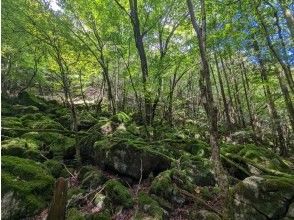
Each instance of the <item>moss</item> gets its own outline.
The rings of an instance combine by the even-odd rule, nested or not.
[[[80,169],[78,177],[79,180],[83,180],[85,176],[86,173],[90,171],[95,171],[98,169],[96,168],[95,167],[90,165],[85,165],[87,166],[84,166]]]
[[[95,189],[100,185],[101,185],[106,182],[106,179],[103,174],[98,170],[94,170],[96,171],[87,171],[89,172],[85,173],[84,178],[81,183],[83,188],[90,189]]]
[[[11,138],[13,139],[9,139],[2,141],[2,154],[4,155],[8,155],[22,157],[27,157],[27,153],[25,153],[29,150],[36,150],[38,147],[37,143],[31,140],[29,140],[21,138]]]
[[[67,178],[71,177],[71,174],[70,173],[74,174],[72,173],[74,173],[74,169],[69,167],[66,169],[65,168],[63,169],[62,170],[60,174],[61,177]]]
[[[69,188],[67,194],[67,198],[69,199],[76,195],[82,194],[86,191],[85,190],[78,187],[71,187],[73,188]]]
[[[42,115],[44,116],[39,115],[41,116],[36,119],[32,119],[29,117],[25,117],[22,121],[24,125],[25,126],[26,126],[33,129],[51,129],[64,130],[64,128],[60,123],[55,121],[49,117],[47,116]]]
[[[159,203],[149,196],[147,193],[141,192],[138,196],[138,201],[139,209],[143,212],[150,214],[152,216],[157,219],[163,219],[163,210],[159,205]]]
[[[172,177],[172,170],[168,170],[159,174],[153,181],[150,188],[150,193],[154,194],[166,200],[171,203],[174,203],[178,205],[181,205],[186,201],[184,196],[180,193],[178,188],[176,184],[174,184]]]
[[[26,114],[31,114],[39,112],[39,108],[35,106],[29,105],[30,106],[21,105],[17,105],[19,104],[11,106],[11,110],[13,114],[14,115],[18,115],[20,116]]]
[[[105,190],[107,195],[115,205],[121,205],[125,208],[130,208],[133,206],[133,202],[132,197],[127,188],[120,183],[119,181],[115,180],[108,180],[106,183],[106,185]]]
[[[141,175],[141,163],[142,165],[142,174],[143,178],[148,177],[152,171],[156,174],[166,169],[170,168],[171,162],[172,159],[165,155],[155,150],[151,149],[147,143],[139,139],[131,138],[132,139],[123,138],[120,136],[116,136],[111,138],[105,138],[95,143],[94,148],[95,157],[94,158],[96,163],[97,163],[102,167],[106,167],[122,174],[130,177],[134,179],[139,179]]]
[[[110,212],[107,210],[103,210],[103,211],[96,213],[91,214],[86,217],[87,220],[111,220],[112,218]]]
[[[23,128],[23,125],[20,119],[16,117],[2,117],[1,122],[2,127],[7,128]],[[19,136],[20,132],[15,130],[2,130],[2,135],[4,135],[10,137],[15,137]]]
[[[2,117],[1,122],[1,123],[3,127],[14,128],[19,128],[23,127],[22,123],[20,119],[16,117]]]
[[[21,104],[26,105],[30,105],[38,107],[40,110],[44,110],[48,107],[44,100],[43,99],[33,95],[25,91],[18,95],[18,102]]]
[[[50,174],[56,178],[60,177],[61,175],[61,173],[64,167],[59,161],[55,160],[48,160],[44,162],[44,164],[49,171]]]
[[[39,164],[31,160],[10,156],[2,156],[2,160],[1,164],[2,168],[2,194],[7,195],[11,194],[12,195],[7,204],[9,204],[9,201],[19,201],[15,207],[2,207],[9,219],[18,219],[24,217],[30,216],[34,214],[45,207],[46,207],[51,198],[52,190],[54,181],[53,177],[49,175],[47,171]]]
[[[46,151],[50,151],[53,153],[53,157],[54,157],[59,160],[66,156],[66,153],[71,149],[75,150],[75,140],[74,138],[70,138],[61,134],[57,133],[49,132],[30,132],[23,135],[21,137],[27,140],[31,140],[37,143],[38,143],[40,149]]]
[[[76,208],[69,208],[71,209],[67,210],[66,219],[69,220],[86,220],[85,216],[81,211]]]
[[[236,216],[243,215],[247,219],[251,219],[257,215],[255,214],[261,213],[269,219],[282,219],[285,214],[290,201],[294,195],[294,179],[290,178],[271,176],[252,176],[247,178],[235,186],[231,191],[233,200],[233,210]]]
[[[83,111],[79,114],[78,123],[79,129],[88,129],[95,125],[98,121],[97,119],[90,114],[91,113],[87,111]]]
[[[111,117],[111,121],[112,121],[116,123],[126,123],[130,121],[131,120],[130,116],[129,116],[124,112],[118,112],[117,114]]]
[[[226,144],[222,145],[222,153],[229,157],[231,156],[229,155],[236,155],[246,159],[248,159],[259,164],[264,167],[268,169],[276,170],[281,172],[290,173],[294,174],[293,170],[289,167],[290,162],[285,163],[283,159],[269,149],[266,148],[262,146],[257,146],[253,144],[241,145],[237,145]],[[234,161],[234,158],[230,158],[233,159]]]

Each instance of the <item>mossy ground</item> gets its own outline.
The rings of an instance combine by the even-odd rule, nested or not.
[[[194,121],[187,122],[184,128],[174,128],[158,123],[148,128],[152,137],[147,138],[144,134],[145,127],[133,120],[135,115],[119,112],[113,116],[103,113],[95,114],[82,108],[77,108],[78,118],[78,129],[88,133],[75,139],[74,135],[60,132],[70,129],[71,121],[70,110],[56,103],[51,102],[23,93],[19,98],[12,101],[4,100],[3,109],[2,126],[21,130],[4,130],[2,142],[2,190],[8,203],[20,208],[14,213],[5,212],[8,216],[25,217],[34,215],[48,205],[51,198],[54,179],[64,175],[69,181],[67,219],[84,219],[89,220],[102,219],[110,219],[115,216],[128,215],[135,219],[167,219],[176,215],[179,210],[186,210],[185,218],[190,219],[200,218],[213,219],[219,219],[199,204],[195,205],[195,201],[182,192],[185,191],[214,205],[216,209],[221,210],[223,206],[217,204],[217,200],[220,196],[220,190],[214,177],[210,156],[210,147],[204,134]],[[285,194],[293,184],[291,163],[265,147],[248,144],[239,145],[223,144],[221,148],[223,154],[239,165],[250,171],[248,164],[237,159],[243,158],[263,166],[269,169],[289,174],[288,177],[278,177],[268,176],[262,184],[263,189],[272,192],[277,191]],[[73,163],[67,163],[74,160],[76,145],[81,149],[82,166],[78,167]],[[241,183],[232,189],[232,193],[243,189]],[[59,132],[37,131],[43,129],[53,129]],[[103,129],[110,129],[105,132]]]
[[[3,208],[16,209],[5,217],[14,219],[29,216],[31,216],[41,209],[46,207],[49,203],[51,197],[53,186],[54,180],[53,178],[42,165],[35,162],[31,160],[10,156],[2,156],[2,160],[1,164],[2,170],[2,195],[13,193],[13,197],[20,203],[13,207],[1,207]]]

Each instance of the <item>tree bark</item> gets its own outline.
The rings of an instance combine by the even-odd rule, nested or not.
[[[198,45],[200,52],[201,62],[200,81],[199,79],[201,93],[202,97],[202,102],[207,115],[209,121],[210,137],[210,144],[212,148],[212,153],[211,158],[214,165],[214,169],[218,183],[226,198],[228,198],[228,180],[220,159],[220,149],[218,141],[218,137],[217,112],[217,108],[215,105],[213,97],[210,76],[209,64],[208,63],[206,51],[206,19],[205,2],[204,0],[200,0],[201,6],[201,17],[202,21],[201,28],[198,24],[195,17],[193,4],[191,0],[187,0],[188,11],[189,11],[191,22],[196,34],[198,41]]]
[[[256,40],[254,40],[254,49],[256,53],[259,66],[260,70],[261,77],[263,84],[264,89],[266,98],[267,98],[269,111],[271,116],[272,116],[272,121],[274,128],[274,133],[276,133],[278,141],[279,141],[279,146],[281,151],[281,155],[283,155],[283,156],[287,154],[287,150],[285,144],[285,140],[284,140],[282,127],[280,122],[281,120],[276,109],[276,108],[269,85],[268,81],[267,70],[266,70],[264,62],[261,56],[261,52],[260,51],[259,46]]]
[[[232,124],[229,112],[229,109],[226,96],[223,83],[219,68],[219,66],[216,54],[214,52],[214,58],[215,60],[217,73],[220,86],[221,94],[223,102],[224,108],[225,113],[226,117],[227,126],[229,130],[232,130]]]
[[[151,102],[151,95],[149,90],[148,89],[148,81],[147,83],[148,77],[148,66],[146,54],[143,41],[143,34],[141,33],[140,26],[140,22],[138,14],[137,0],[129,0],[129,5],[131,13],[130,15],[132,24],[134,37],[137,50],[140,60],[142,76],[143,90],[144,94],[145,110],[145,117],[142,117],[145,119],[145,123],[146,125],[150,125],[152,116],[151,111],[152,107]]]

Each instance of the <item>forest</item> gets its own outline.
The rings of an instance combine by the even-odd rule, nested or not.
[[[6,220],[168,220],[294,220],[294,50],[294,2],[289,0],[70,0],[2,0],[1,5],[1,219]]]

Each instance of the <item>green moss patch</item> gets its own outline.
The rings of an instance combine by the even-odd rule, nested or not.
[[[107,197],[110,198],[111,202],[115,204],[116,205],[120,205],[124,207],[125,208],[130,208],[133,206],[133,202],[132,197],[130,193],[127,188],[118,181],[116,180],[109,180],[104,184],[106,184],[105,189]]]
[[[2,156],[2,160],[1,164],[2,168],[2,209],[4,214],[3,219],[19,219],[23,217],[31,216],[47,206],[51,198],[53,185],[54,181],[53,177],[39,164],[31,160],[10,156]]]

